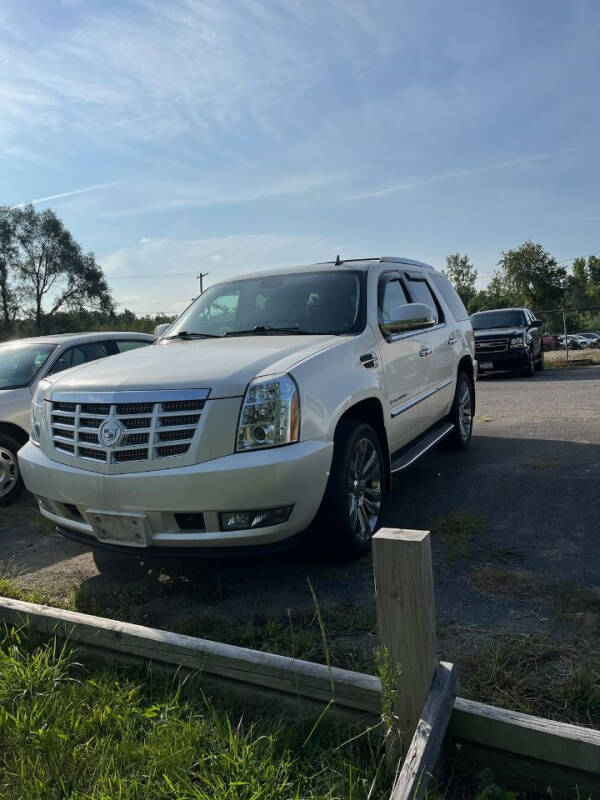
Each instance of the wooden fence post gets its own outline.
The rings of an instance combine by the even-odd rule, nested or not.
[[[394,687],[385,687],[385,676],[382,676],[383,691],[393,688],[393,722],[386,738],[387,763],[390,772],[396,772],[401,757],[406,753],[417,725],[438,665],[435,610],[430,539],[430,532],[400,529],[382,529],[373,536],[373,558],[379,638],[386,674],[396,677]]]

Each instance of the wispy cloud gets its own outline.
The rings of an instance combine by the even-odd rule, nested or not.
[[[236,274],[263,268],[282,267],[300,263],[309,263],[331,258],[338,252],[350,252],[351,246],[348,242],[317,235],[261,233],[263,234],[237,235],[200,239],[152,238],[144,237],[139,244],[112,252],[99,258],[118,303],[137,312],[180,311],[187,306],[191,297],[197,293],[197,275],[200,270],[209,272],[205,286]]]
[[[110,209],[101,214],[107,217],[129,217],[171,211],[184,208],[197,208],[221,205],[236,205],[306,193],[315,192],[335,183],[341,183],[349,178],[349,174],[303,174],[299,173],[280,176],[262,176],[251,169],[234,173],[226,172],[211,176],[210,181],[177,181],[143,182],[130,186],[127,196],[122,196],[118,204],[112,205]]]
[[[545,160],[551,158],[551,154],[539,154],[511,159],[493,164],[439,174],[421,179],[416,179],[403,183],[375,190],[357,193],[346,197],[347,201],[375,198],[413,189],[451,179],[464,177],[492,171],[514,167]]]
[[[44,197],[22,202],[12,206],[12,209],[21,208],[30,203],[34,205],[76,195],[103,189],[118,185],[120,181],[116,181],[112,182],[106,183],[60,193]]]

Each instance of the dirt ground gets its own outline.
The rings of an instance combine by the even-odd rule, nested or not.
[[[477,382],[477,416],[472,447],[464,454],[433,451],[397,479],[386,510],[385,525],[432,530],[440,656],[459,663],[463,693],[504,706],[600,727],[600,368],[568,370],[552,369],[531,379],[489,376]],[[89,549],[61,538],[37,513],[31,497],[25,494],[16,505],[0,510],[0,592],[172,630],[369,671],[375,670],[374,652],[376,645],[372,567],[370,556],[351,564],[335,565],[319,560],[319,553],[304,551],[253,560],[146,563],[115,554],[93,554]],[[315,596],[325,622],[328,642],[324,646],[315,613]]]

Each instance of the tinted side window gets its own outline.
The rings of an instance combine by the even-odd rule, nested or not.
[[[409,291],[413,302],[426,304],[432,308],[436,315],[436,322],[439,322],[439,316],[438,305],[429,287],[425,281],[421,280],[416,280],[408,279],[408,285]]]
[[[470,317],[463,303],[458,294],[448,279],[444,276],[440,274],[432,274],[431,279],[449,308],[455,320],[460,321],[466,320]]]
[[[117,347],[118,352],[121,353],[140,348],[152,344],[152,341],[140,340],[136,340],[132,339],[130,340],[117,340],[115,343]]]
[[[400,306],[406,305],[409,301],[399,278],[387,281],[384,285],[383,294],[381,298],[379,310],[379,323],[388,323],[397,320],[399,317],[396,311]]]
[[[48,374],[54,374],[69,368],[106,357],[111,354],[108,342],[94,342],[74,346],[64,351],[51,368]]]

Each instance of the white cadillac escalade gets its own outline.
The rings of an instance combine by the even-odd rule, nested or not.
[[[474,333],[464,306],[446,278],[427,265],[407,259],[385,258],[339,261],[245,275],[211,286],[179,317],[156,345],[70,370],[41,382],[32,403],[31,440],[18,454],[25,485],[37,498],[43,515],[56,523],[61,534],[96,547],[148,553],[235,552],[287,545],[310,528],[323,545],[349,555],[365,553],[379,524],[392,473],[407,467],[439,441],[463,450],[470,442],[475,404]]]

